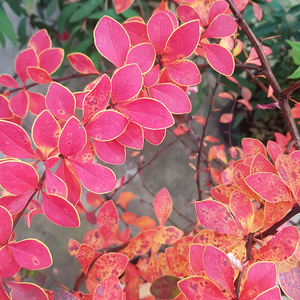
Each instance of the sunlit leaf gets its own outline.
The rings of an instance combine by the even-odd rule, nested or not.
[[[20,266],[16,261],[13,255],[6,245],[4,245],[4,246],[0,248],[0,278],[8,278],[14,275],[19,271],[21,267]]]
[[[50,170],[46,169],[45,172],[46,177],[45,182],[47,193],[51,194],[55,194],[64,198],[67,198],[68,190],[67,192],[67,187],[63,180],[56,175],[51,172]]]
[[[267,300],[271,299],[276,300],[281,300],[281,293],[279,287],[276,286],[262,293],[254,299],[257,300]]]
[[[168,248],[165,250],[166,258],[167,263],[170,269],[176,276],[181,277],[186,275],[187,274],[185,270],[185,263],[179,256],[173,247],[169,248]]]
[[[233,191],[234,190],[239,188],[235,185],[233,184],[221,184],[223,185],[218,185],[212,188],[210,192],[213,197],[217,200],[224,204],[229,204],[229,200]]]
[[[128,35],[130,40],[131,46],[135,46],[142,43],[149,43],[149,41],[147,33],[147,26],[145,23],[138,21],[133,21],[127,22],[122,25],[125,29]]]
[[[118,197],[116,204],[120,205],[124,210],[127,210],[127,204],[136,197],[133,193],[126,191],[128,192],[122,192]]]
[[[89,267],[94,258],[95,252],[93,247],[89,245],[85,244],[81,244],[76,254],[76,257],[77,259],[80,263],[82,267],[85,274],[87,274]]]
[[[151,248],[153,239],[156,232],[156,230],[155,229],[151,229],[143,232],[136,236],[130,243],[127,248],[130,254],[139,255],[141,255],[145,253]]]
[[[190,245],[189,252],[189,260],[192,270],[195,274],[200,274],[200,273],[205,271],[204,265],[203,254],[206,247],[202,245],[193,243],[193,244]]]
[[[166,188],[163,188],[163,189],[159,191],[155,197],[153,205],[153,208],[157,218],[160,226],[164,226],[165,223],[171,213],[173,207],[172,200],[171,196]]]
[[[166,134],[166,130],[165,129],[157,130],[153,130],[145,128],[143,128],[144,138],[150,143],[155,145],[159,145],[164,139]]]
[[[250,138],[244,138],[242,141],[242,145],[243,149],[247,156],[253,157],[257,155],[257,153],[261,153],[263,156],[267,157],[267,154],[264,145],[259,140]]]
[[[161,244],[172,244],[178,240],[182,237],[184,232],[181,230],[173,226],[166,226],[168,227],[163,227],[159,230],[157,232],[154,237],[154,241],[157,242],[159,242]]]

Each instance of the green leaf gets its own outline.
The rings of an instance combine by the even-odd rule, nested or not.
[[[135,10],[128,8],[128,9],[121,13],[121,15],[127,19],[131,18],[132,17],[137,17],[135,16],[139,17],[140,16]]]
[[[300,53],[300,42],[293,41],[287,40],[286,41],[293,49],[294,50],[298,53]]]
[[[74,52],[84,52],[87,48],[93,44],[93,39],[94,38],[90,37],[84,40],[80,43],[71,49],[73,53]]]
[[[26,31],[26,29],[27,17],[24,17],[20,22],[18,28],[18,34],[19,38],[18,40],[20,43],[21,44],[20,47],[24,46],[28,41],[28,37]]]
[[[97,70],[100,64],[100,55],[98,51],[94,51],[90,56],[90,58],[94,64],[96,68]]]
[[[5,43],[6,45],[5,41],[5,38],[2,32],[0,30],[0,42],[3,48],[5,48]]]
[[[293,72],[295,73],[293,73],[289,76],[287,77],[290,79],[295,79],[300,78],[300,66]]]
[[[192,107],[191,115],[195,114],[200,108],[202,104],[203,100],[202,93],[202,80],[198,87],[197,100],[196,104]]]
[[[296,14],[300,13],[300,4],[296,5],[290,8],[287,13],[290,14]]]
[[[80,20],[88,16],[98,7],[102,4],[103,4],[103,0],[90,0],[80,6],[75,12],[71,18],[69,22],[72,23]]]
[[[58,0],[52,0],[48,5],[46,10],[47,16],[48,18],[52,16],[55,11],[58,4]]]
[[[290,51],[289,51],[294,61],[294,62],[296,65],[300,65],[300,53],[296,52],[292,50]]]
[[[37,5],[38,0],[22,0],[22,2],[26,11],[29,17],[30,16],[33,14],[33,13]]]
[[[94,19],[98,20],[102,18],[104,16],[108,16],[118,21],[122,21],[123,19],[119,16],[121,15],[116,14],[115,10],[112,8],[111,8],[104,11],[97,11],[88,16],[88,19]]]
[[[20,5],[20,1],[18,0],[7,0],[4,2],[7,2],[12,10],[13,10],[13,12],[19,16],[22,15],[20,14],[25,12],[25,11]]]
[[[4,11],[0,8],[0,30],[3,34],[7,36],[8,39],[12,42],[15,47],[17,46],[17,40],[15,32],[13,27],[12,24],[9,19],[6,15]]]
[[[57,29],[60,35],[61,34],[62,34],[65,28],[65,24],[66,22],[70,17],[72,13],[79,5],[79,3],[71,3],[71,4],[65,7],[61,12],[57,22]]]
[[[273,23],[269,23],[263,24],[260,26],[256,28],[254,28],[253,33],[257,36],[263,36],[268,35],[274,32],[275,28],[279,25],[275,22]]]
[[[72,39],[75,35],[81,28],[81,25],[77,25],[79,26],[74,27],[71,32],[70,36],[68,40],[64,45],[63,43],[63,48],[67,54],[71,51],[68,51],[68,49],[72,40]]]
[[[161,299],[173,299],[179,295],[180,291],[179,287],[177,286],[177,282],[181,279],[174,276],[169,275],[165,275],[160,277],[153,281],[152,285],[151,283],[150,291],[152,295]]]
[[[233,130],[235,128],[240,124],[244,117],[244,114],[242,113],[238,113],[240,114],[237,114],[234,118],[233,127],[232,125]]]

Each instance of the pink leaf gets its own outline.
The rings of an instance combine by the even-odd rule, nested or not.
[[[172,199],[167,189],[163,187],[163,189],[159,191],[155,197],[154,201],[153,206],[154,211],[159,222],[159,226],[164,226],[165,223],[170,215],[173,208]]]
[[[95,45],[101,55],[102,55],[114,64],[118,69],[124,65],[128,51],[129,51],[130,45],[129,37],[124,28],[116,21],[110,17],[106,16],[100,19],[94,30],[94,35]]]
[[[10,99],[10,101],[9,105],[12,112],[19,117],[23,118],[27,115],[29,104],[29,98],[27,94],[23,89],[22,91],[15,95]]]
[[[45,171],[46,177],[45,182],[47,193],[52,194],[54,194],[60,196],[64,198],[67,198],[67,187],[63,180],[56,175],[51,172],[50,170],[46,169]]]
[[[205,246],[198,244],[191,244],[189,250],[189,258],[192,270],[193,270],[195,274],[205,271],[203,258],[203,254],[206,246]]]
[[[52,42],[48,34],[46,29],[41,29],[33,35],[30,39],[28,43],[28,47],[32,48],[37,54],[38,55],[43,51],[52,47]]]
[[[92,61],[89,57],[84,54],[80,53],[72,53],[67,56],[73,68],[80,73],[85,74],[100,74],[96,69]]]
[[[10,250],[8,249],[7,245],[4,245],[4,246],[0,248],[0,278],[8,278],[16,274],[20,269],[20,265],[16,262],[14,257]]]
[[[1,74],[0,77],[0,84],[5,87],[14,88],[21,88],[21,87],[17,82],[11,75],[5,74]]]
[[[112,85],[112,89],[111,96],[113,103],[124,101],[131,99],[138,95],[142,87],[143,82],[142,75],[141,71],[137,64],[131,64],[123,67],[117,70],[114,74],[111,80]]]
[[[126,128],[128,124],[128,120],[126,118],[123,114],[116,111],[110,110],[104,110],[97,113],[89,122],[85,128],[88,135],[97,140],[102,141],[107,141],[112,140],[119,136],[123,133]]]
[[[253,6],[253,10],[254,14],[258,21],[260,21],[262,19],[262,15],[263,13],[261,7],[259,6],[260,5],[254,2],[251,2],[251,3]]]
[[[158,82],[159,78],[159,66],[158,64],[154,66],[153,67],[149,72],[144,75],[144,85],[145,87],[149,87],[153,86]]]
[[[102,160],[107,163],[116,164],[116,165],[123,164],[125,160],[125,155],[126,155],[125,151],[125,147],[119,143],[115,140],[113,140],[105,142],[94,140],[94,144],[96,153],[99,157]]]
[[[41,68],[37,67],[28,67],[27,70],[27,72],[31,80],[39,84],[44,84],[53,82],[48,72],[45,70]]]
[[[221,122],[219,123],[229,123],[231,122],[233,118],[233,114],[231,113],[226,113],[222,114],[219,121]]]
[[[76,101],[74,96],[70,91],[70,90],[58,83],[54,82],[49,86],[49,88],[46,97],[46,103],[47,107],[52,114],[57,118],[66,121],[72,116],[74,115],[75,109],[75,105]]]
[[[84,186],[86,188],[90,191],[97,193],[106,193],[111,191],[115,188],[116,184],[116,180],[115,175],[110,169],[95,163],[83,163],[76,161],[70,160],[71,163],[76,172],[77,175],[81,182]]]
[[[213,69],[225,76],[231,76],[234,70],[234,62],[232,54],[225,48],[222,47],[218,45],[212,44],[207,44],[201,43],[202,48],[203,47],[205,54],[206,59]]]
[[[122,288],[118,279],[115,275],[111,275],[100,282],[97,286],[94,292],[93,296],[93,300],[121,300],[123,299],[123,295]]]
[[[225,1],[216,1],[211,5],[209,13],[209,24],[219,15],[225,13],[225,12],[229,6],[229,4]]]
[[[35,93],[28,91],[26,92],[29,98],[29,111],[34,114],[37,115],[41,113],[42,111],[46,109],[45,98],[45,96],[39,93]]]
[[[0,122],[0,150],[3,154],[12,157],[21,158],[25,158],[38,159],[32,148],[31,142],[29,137],[23,128],[17,124],[2,120]]]
[[[132,122],[129,122],[129,123],[125,130],[120,136],[116,138],[117,142],[124,146],[139,150],[143,149],[144,141],[143,130],[140,125],[136,124]]]
[[[127,22],[122,25],[125,29],[130,39],[130,42],[132,47],[142,43],[149,43],[149,41],[147,33],[147,25],[138,21],[130,21],[132,22]]]
[[[37,270],[46,268],[52,265],[52,258],[49,250],[46,245],[41,242],[37,240],[31,239],[27,239],[19,242],[12,242],[8,244],[8,248],[13,254],[18,264],[23,267],[30,270]]]
[[[118,109],[128,117],[130,121],[132,121],[146,128],[151,129],[161,129],[169,127],[174,124],[174,120],[172,116],[168,110],[164,105],[157,101],[153,99],[145,98],[140,98],[136,100],[131,102],[118,103]]]
[[[64,157],[66,157],[77,154],[78,153],[83,149],[87,141],[87,134],[84,127],[81,124],[73,115],[66,123],[63,128],[60,136],[58,146],[59,144],[59,150]]]
[[[64,49],[60,48],[50,48],[52,49],[47,49],[40,53],[39,58],[39,67],[45,70],[49,73],[49,75],[53,74],[60,66],[63,60],[64,56]]]
[[[143,128],[144,136],[145,139],[150,143],[154,145],[159,145],[164,139],[166,134],[166,130],[164,129],[158,130],[154,130]]]
[[[11,233],[13,224],[13,220],[11,215],[9,211],[5,208],[1,206],[0,207],[0,217],[1,221],[0,226],[0,244],[6,244],[8,240]]]
[[[209,38],[221,38],[233,35],[237,29],[237,24],[235,20],[234,19],[227,15],[221,15],[223,14],[216,16],[202,35],[200,39]]]

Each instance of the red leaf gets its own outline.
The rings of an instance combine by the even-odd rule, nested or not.
[[[68,246],[70,255],[74,257],[75,259],[77,254],[77,253],[80,246],[80,243],[78,241],[71,239],[69,239],[69,243]]]
[[[225,164],[227,165],[228,164],[226,155],[225,150],[225,146],[223,143],[222,145],[214,146],[211,147],[209,151],[208,156],[209,161],[210,161],[216,158],[220,160]]]
[[[231,76],[234,70],[234,62],[232,54],[225,48],[221,46],[214,44],[207,44],[201,43],[201,45],[204,50],[206,59],[213,69],[225,76]]]
[[[65,290],[61,289],[57,289],[54,294],[52,300],[74,300],[85,299],[83,298],[78,298],[76,295],[72,294],[69,292]]]
[[[87,56],[85,54],[79,53],[74,53],[70,54],[67,56],[73,68],[80,73],[85,74],[100,74],[96,69],[91,59]]]
[[[281,154],[282,154],[282,151],[279,145],[276,143],[272,141],[268,141],[267,145],[267,149],[268,153],[270,156],[272,160],[274,165],[275,165],[277,157]]]
[[[184,23],[194,20],[199,20],[201,26],[207,26],[207,24],[201,19],[199,15],[194,8],[188,5],[179,5],[177,9],[177,15],[180,20]],[[188,2],[186,1],[185,1],[186,3]]]
[[[172,199],[167,189],[163,187],[163,189],[159,191],[155,197],[154,201],[153,206],[154,211],[159,222],[159,226],[164,226],[164,225],[171,213],[173,208]]]
[[[276,166],[277,172],[284,183],[292,192],[295,198],[299,197],[300,187],[300,166],[290,157],[286,155],[281,154],[277,157],[276,162]]]
[[[206,247],[207,246],[205,246],[198,244],[191,244],[189,250],[189,255],[188,255],[191,267],[194,273],[197,274],[205,271],[204,265],[203,254]]]
[[[38,58],[36,52],[32,49],[25,49],[16,57],[15,64],[15,69],[17,74],[25,86],[27,80],[29,77],[27,73],[27,68],[31,66],[36,67],[40,66],[39,65]]]
[[[267,158],[260,153],[258,153],[253,159],[251,164],[251,168],[250,173],[253,174],[261,172],[268,172],[276,174],[275,168],[273,166]]]
[[[106,241],[108,241],[108,239],[116,230],[118,226],[119,216],[118,212],[113,201],[109,200],[109,201],[105,202],[100,209],[97,216],[97,225],[101,234],[105,240]]]
[[[126,118],[123,114],[116,111],[110,110],[104,110],[97,113],[89,122],[85,128],[88,135],[97,140],[102,141],[107,141],[112,140],[119,136],[123,133],[126,128],[128,124],[128,120]]]
[[[136,197],[133,193],[129,192],[122,192],[119,196],[117,200],[116,204],[120,205],[124,210],[127,210],[127,207],[128,203]]]
[[[46,99],[44,95],[38,93],[34,93],[27,91],[26,92],[29,98],[29,111],[33,114],[37,115],[41,113],[42,111],[46,109],[45,99]]]
[[[2,206],[8,210],[12,215],[17,213],[21,211],[24,207],[29,199],[32,193],[32,191],[28,191],[30,192],[20,194],[20,195],[15,196],[11,195],[6,195],[1,197],[0,200],[0,206]]]
[[[237,25],[236,21],[232,18],[230,16],[221,14],[214,18],[213,20],[203,34],[202,33],[201,39],[208,38],[221,38],[233,35],[237,29]]]
[[[95,152],[93,144],[90,138],[88,138],[86,143],[84,147],[81,151],[74,155],[69,156],[69,159],[84,163],[93,163],[95,156]],[[80,122],[79,125],[81,128]]]
[[[54,223],[61,226],[68,227],[80,227],[80,221],[79,216],[75,208],[70,202],[63,198],[57,195],[52,195],[42,192],[43,203],[43,207],[44,213],[49,220]]]
[[[138,95],[141,89],[143,83],[142,74],[140,69],[137,64],[131,64],[123,67],[117,70],[114,74],[111,80],[112,88],[111,96],[113,103],[124,101],[131,99]]]
[[[267,300],[271,299],[276,300],[281,300],[281,293],[279,287],[276,286],[276,287],[270,289],[262,293],[254,299],[257,300]]]
[[[100,282],[97,286],[94,292],[93,296],[93,300],[121,300],[123,299],[123,295],[122,288],[118,279],[115,275],[111,275]]]
[[[83,103],[83,113],[82,124],[86,123],[98,112],[106,109],[108,102],[110,98],[111,90],[111,83],[109,78],[105,73],[98,81],[91,91],[88,92],[84,98]]]
[[[70,166],[70,164],[66,159],[62,159],[62,161],[55,174],[64,181],[67,186],[68,190],[68,201],[69,201],[75,206],[78,201],[79,201],[81,194],[81,186],[80,182],[78,178],[73,172],[72,166]],[[72,171],[68,168],[71,167]]]
[[[94,31],[94,35],[95,45],[98,50],[100,54],[110,61],[118,68],[122,67],[124,65],[130,46],[129,36],[121,25],[116,21],[110,17],[106,16],[100,19],[96,26]]]
[[[157,232],[154,237],[154,241],[161,244],[172,244],[181,238],[184,232],[181,230],[173,226],[166,226],[168,227],[163,227],[159,230]]]
[[[232,213],[234,214],[237,227],[241,233],[245,236],[248,236],[252,224],[254,219],[254,211],[252,203],[248,197],[244,194],[238,190],[234,190],[232,193],[230,200],[229,206]]]
[[[219,15],[225,13],[226,10],[228,9],[229,5],[226,1],[216,1],[211,5],[209,13],[209,24]]]
[[[0,150],[3,154],[12,157],[21,158],[25,158],[38,159],[32,148],[30,138],[22,127],[17,124],[2,120],[0,122]]]
[[[292,299],[299,300],[300,290],[300,284],[299,286],[300,278],[299,274],[300,270],[300,266],[299,262],[298,262],[295,268],[290,271],[283,273],[279,273],[279,282],[282,289],[287,296]]]
[[[222,114],[219,121],[221,122],[219,123],[229,123],[231,122],[233,118],[233,114],[231,113],[226,113]]]
[[[98,155],[101,160],[107,163],[119,165],[124,163],[126,154],[125,149],[126,148],[115,140],[113,140],[105,142],[94,140],[94,144],[96,153]]]
[[[0,162],[0,183],[1,187],[13,195],[18,195],[37,188],[39,179],[36,171],[34,167],[27,163],[19,161],[15,161],[11,160],[12,161]]]
[[[262,18],[262,14],[263,14],[262,10],[259,5],[260,4],[254,3],[256,2],[251,2],[251,3],[253,6],[253,10],[254,14],[258,21],[259,19],[259,22]]]
[[[115,188],[116,184],[116,180],[115,175],[110,169],[105,167],[98,164],[88,163],[82,163],[74,160],[70,160],[71,163],[76,172],[77,175],[84,187],[90,191],[97,193],[107,193],[111,191]]]
[[[144,231],[136,236],[130,243],[127,247],[126,250],[128,250],[129,253],[135,255],[141,255],[146,253],[151,248],[154,236],[156,232],[156,229],[152,229]]]
[[[60,66],[63,60],[64,56],[64,49],[60,48],[50,48],[52,49],[47,49],[40,53],[39,58],[39,67],[45,70],[49,73],[49,75],[53,74]]]
[[[239,188],[236,185],[232,184],[221,184],[223,185],[219,185],[212,188],[210,192],[213,197],[217,200],[224,204],[227,204],[228,206],[230,198],[233,191],[234,190]]]
[[[276,262],[280,262],[286,260],[291,257],[294,253],[296,251],[299,239],[299,235],[297,227],[289,226],[277,233],[275,237],[268,241],[266,245],[261,247],[255,255],[254,259]]]
[[[164,105],[157,101],[153,99],[145,98],[141,98],[134,101],[129,102],[119,103],[118,109],[128,117],[130,121],[134,122],[146,128],[151,129],[161,129],[169,127],[174,124],[174,120],[172,116],[168,110]]]
[[[193,20],[182,25],[175,30],[173,32],[169,38],[166,45],[163,56],[163,62],[172,61],[172,62],[184,59],[190,56],[195,50],[199,42],[200,36],[200,24],[198,20]]]
[[[150,143],[154,145],[159,145],[164,139],[166,134],[166,130],[164,129],[158,130],[154,130],[143,128],[144,138]]]
[[[244,138],[242,141],[242,145],[243,149],[247,156],[254,157],[257,153],[261,153],[263,156],[267,157],[267,154],[264,145],[258,140],[250,138]]]
[[[18,283],[4,280],[6,285],[7,285],[10,295],[12,299],[21,299],[42,300],[48,300],[48,297],[44,290],[37,285],[32,283],[22,282],[18,282]]]
[[[53,82],[48,72],[45,70],[41,68],[37,67],[28,67],[27,70],[27,72],[31,80],[39,84],[44,84]]]
[[[185,266],[185,262],[182,260],[181,259],[173,247],[172,248],[168,248],[165,250],[166,260],[168,265],[170,269],[176,276],[181,277],[186,276]]]
[[[21,87],[17,82],[11,75],[5,74],[1,74],[0,77],[0,84],[5,87],[14,88],[21,88]]]
[[[150,96],[161,102],[168,108],[171,113],[179,114],[188,113],[191,111],[191,103],[188,97],[185,92],[184,92],[178,87],[175,85],[166,83],[164,84],[157,84],[154,86],[148,89]]]
[[[154,47],[150,44],[148,43],[144,43],[135,46],[131,48],[127,55],[126,64],[137,64],[143,74],[149,72],[153,65],[155,60],[156,55]]]
[[[3,285],[1,279],[0,282],[0,298],[3,300],[11,300],[11,299],[6,292],[6,291]]]
[[[83,269],[85,275],[86,274],[89,268],[89,267],[94,258],[95,252],[92,246],[85,244],[81,244],[76,254],[76,257],[77,259],[80,263]]]
[[[58,83],[54,82],[49,86],[49,88],[46,97],[46,105],[50,112],[57,118],[66,121],[72,116],[74,115],[76,101],[74,96],[70,91],[70,90]]]
[[[140,125],[136,124],[130,121],[124,132],[118,137],[116,138],[117,142],[124,146],[135,149],[139,150],[143,149],[144,141],[143,131]]]
[[[77,92],[73,93],[74,96],[76,100],[76,107],[80,109],[83,109],[83,104],[84,98],[89,92],[90,91],[86,91],[82,92]]]
[[[207,229],[212,231],[216,231],[220,233],[229,234],[237,236],[237,228],[235,223],[229,211],[226,206],[222,204],[212,200],[205,200],[196,203],[196,210],[200,224]]]
[[[158,64],[154,66],[153,67],[149,72],[144,75],[144,85],[145,87],[149,87],[153,86],[158,82],[159,78],[159,66]]]
[[[6,244],[10,236],[13,226],[13,220],[11,215],[9,211],[5,208],[1,206],[0,207],[0,217],[1,221],[0,226],[0,244]]]
[[[100,207],[105,201],[100,195],[90,192],[89,191],[86,195],[86,202],[90,205],[96,207]]]
[[[122,275],[122,274],[125,270],[129,260],[127,256],[123,254],[119,253],[107,253],[98,258],[90,272],[90,274],[99,279],[100,279],[100,281],[109,276],[114,275],[118,277]]]
[[[248,270],[246,279],[241,293],[239,299],[244,300],[249,300],[253,299],[260,294],[268,289],[273,288],[276,284],[276,267],[274,263],[270,262],[258,262],[250,266]]]
[[[29,104],[29,98],[27,94],[23,89],[22,91],[17,94],[14,95],[10,100],[9,106],[13,113],[19,117],[23,118],[27,115]]]
[[[132,213],[128,211],[127,211],[121,215],[121,219],[127,224],[131,224],[136,220],[137,216],[137,215]]]
[[[49,250],[47,246],[41,242],[37,240],[33,239],[27,239],[19,242],[12,242],[7,245],[8,249],[11,251],[14,256],[17,263],[21,266],[27,269],[32,270],[37,270],[46,268],[52,265],[52,258]]]
[[[61,129],[58,123],[55,119],[49,112],[48,110],[44,110],[36,119],[34,122],[32,130],[32,138],[35,144],[39,149],[45,158],[48,158],[49,154],[57,147],[59,138],[61,133]]]
[[[45,182],[47,193],[52,194],[54,194],[60,196],[64,198],[67,198],[67,187],[64,181],[56,175],[51,172],[50,170],[46,169],[45,172],[46,177]]]
[[[77,120],[77,118],[73,116],[66,123],[63,128],[59,139],[59,143],[58,144],[60,153],[65,157],[66,157],[77,154],[78,153],[83,149],[86,144],[87,140],[87,134],[84,127],[80,125],[82,124]]]
[[[212,246],[206,246],[206,247],[203,253],[203,260],[206,273],[209,277],[211,279],[219,284],[228,292],[229,292],[232,297],[235,298],[234,285],[233,286],[235,273],[234,269],[231,264],[229,257],[225,253],[218,249]]]
[[[178,282],[178,285],[181,291],[185,296],[187,299],[208,300],[217,300],[215,299],[222,300],[229,300],[216,285],[211,281],[205,277],[195,276],[191,276],[189,277],[184,279]]]
[[[103,237],[100,233],[98,229],[91,229],[93,230],[89,230],[84,236],[83,239],[84,243],[91,245],[95,250],[100,250],[106,247],[107,247],[107,243],[105,241]]]
[[[28,47],[34,49],[38,56],[42,51],[43,51],[52,47],[52,42],[48,34],[46,29],[41,29],[33,35],[30,39],[28,43]]]
[[[4,246],[0,248],[0,278],[8,278],[14,275],[20,270],[20,266],[19,265],[15,260],[15,259],[13,255],[8,248],[7,245],[4,245]]]
[[[125,11],[126,10],[133,4],[134,0],[115,0],[114,3],[114,7],[117,14],[119,14]]]
[[[142,43],[149,43],[149,41],[147,33],[147,25],[139,21],[130,21],[132,22],[127,22],[122,25],[125,29],[130,39],[130,42],[132,47]]]
[[[151,43],[154,47],[156,51],[156,54],[159,55],[163,54],[165,47],[167,41],[174,29],[174,26],[171,18],[167,13],[163,12],[159,12],[151,16],[148,22],[147,29],[148,36]]]

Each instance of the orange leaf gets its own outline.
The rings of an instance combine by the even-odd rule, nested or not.
[[[157,217],[160,226],[164,226],[165,223],[171,213],[173,205],[172,204],[172,199],[167,189],[163,187],[163,189],[159,191],[155,197],[153,205],[154,211]]]
[[[133,193],[129,192],[122,192],[119,196],[116,203],[116,204],[120,205],[125,211],[127,208],[127,204],[136,197]]]

